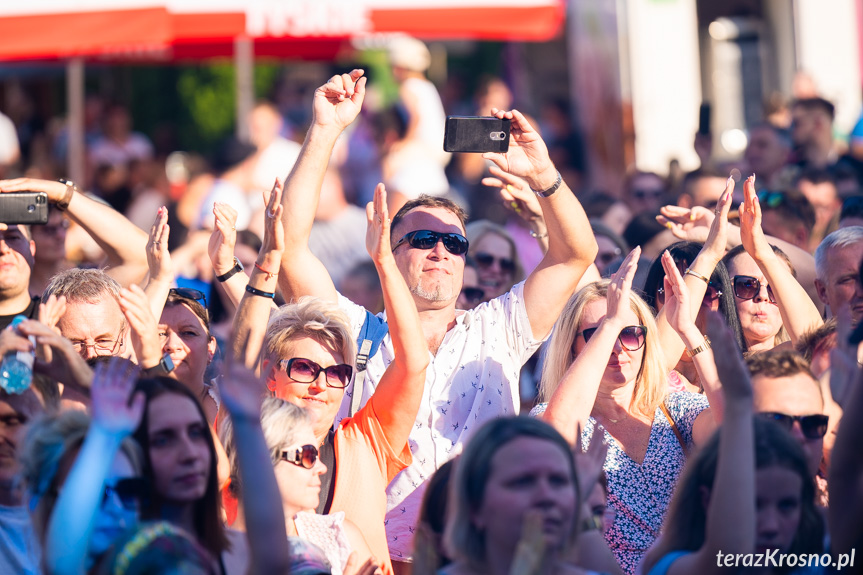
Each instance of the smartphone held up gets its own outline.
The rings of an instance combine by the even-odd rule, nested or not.
[[[444,151],[451,152],[483,153],[488,152],[506,153],[509,146],[511,120],[493,117],[475,116],[447,116],[446,121],[444,143]]]
[[[12,193],[0,193],[0,223],[7,224],[45,224],[48,220],[48,198],[45,192],[14,192]]]

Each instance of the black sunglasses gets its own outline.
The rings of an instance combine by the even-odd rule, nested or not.
[[[318,458],[318,449],[314,445],[308,444],[301,447],[295,450],[283,450],[279,459],[307,469],[312,469]]]
[[[290,378],[301,383],[310,383],[314,382],[322,371],[325,373],[325,378],[327,386],[335,388],[345,388],[351,380],[352,372],[352,366],[345,364],[339,364],[323,368],[318,364],[311,360],[303,358],[294,358],[289,360],[280,360],[279,364],[285,371]]]
[[[196,289],[179,287],[181,288],[171,288],[169,291],[169,295],[175,295],[179,297],[196,301],[202,304],[203,308],[207,308],[207,302],[206,295],[201,291]]]
[[[475,287],[462,287],[461,293],[464,297],[467,302],[473,305],[480,303],[484,299],[485,293],[483,289]]]
[[[723,292],[710,282],[705,292],[703,301],[709,302],[711,304],[716,301],[722,296]],[[665,305],[665,296],[664,287],[661,286],[657,288],[656,297],[657,303]]]
[[[444,246],[447,251],[454,255],[463,255],[468,251],[469,243],[467,239],[462,235],[455,233],[448,233],[436,232],[429,230],[416,230],[406,234],[391,248],[394,252],[398,247],[407,242],[412,248],[425,250],[429,250],[434,248],[438,241],[442,241]]]
[[[628,326],[622,329],[618,336],[618,340],[622,347],[630,351],[636,351],[644,345],[646,337],[646,327],[642,325],[637,325],[633,326]],[[577,337],[582,335],[586,344],[598,328],[588,328],[576,334]]]
[[[119,499],[124,509],[130,510],[134,510],[138,509],[140,503],[148,494],[149,490],[147,481],[140,477],[119,479],[114,485],[105,484],[103,492],[102,503],[103,506],[112,495],[116,495]]]
[[[791,430],[795,421],[799,422],[802,433],[808,439],[814,440],[823,438],[826,434],[828,427],[829,416],[820,414],[801,416],[793,416],[781,413],[771,412],[765,412],[758,415],[776,422],[789,431]]]
[[[478,267],[482,269],[489,269],[496,260],[502,270],[508,272],[514,272],[515,268],[515,264],[514,260],[507,258],[497,258],[491,254],[483,252],[478,252],[473,257]]]
[[[755,298],[760,294],[761,288],[761,282],[756,278],[751,276],[737,275],[732,278],[734,295],[742,300],[750,300]],[[776,304],[776,299],[771,287],[766,285],[769,303]]]
[[[640,189],[636,189],[631,192],[632,197],[639,199],[652,198],[658,198],[664,195],[664,190],[654,190]]]

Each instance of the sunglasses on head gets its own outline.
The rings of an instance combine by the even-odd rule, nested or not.
[[[760,293],[762,283],[756,278],[751,276],[737,275],[732,278],[733,290],[735,296],[742,300],[751,300],[757,297]],[[776,299],[771,287],[765,284],[767,291],[769,303],[776,304]]]
[[[476,287],[463,287],[461,291],[462,295],[469,304],[475,305],[479,303],[484,299],[485,293],[483,289]]]
[[[618,340],[623,348],[632,351],[636,351],[644,346],[646,334],[646,327],[642,325],[637,325],[633,326],[628,326],[622,329],[618,336]],[[586,344],[598,328],[588,328],[576,334],[577,337],[582,335]]]
[[[828,428],[829,416],[820,414],[801,416],[793,416],[781,413],[771,412],[767,412],[758,414],[765,418],[776,422],[789,431],[791,430],[795,421],[799,422],[802,433],[806,439],[820,439],[825,436]]]
[[[318,458],[318,449],[314,445],[308,444],[294,450],[283,450],[279,459],[307,469],[312,469]]]
[[[180,287],[181,288],[171,288],[169,291],[169,295],[175,295],[179,297],[192,300],[198,302],[205,308],[207,308],[207,302],[206,295],[201,291],[196,289]]]
[[[103,492],[102,505],[105,505],[108,500],[112,495],[116,495],[121,503],[123,508],[129,510],[134,510],[138,509],[140,502],[148,495],[148,482],[144,479],[139,477],[119,479],[114,485],[105,484]]]
[[[469,242],[463,235],[455,233],[450,233],[436,232],[429,230],[415,230],[404,235],[392,248],[392,252],[404,243],[408,243],[412,248],[426,250],[433,249],[439,241],[442,241],[444,246],[447,251],[454,255],[464,255],[468,250]]]
[[[721,297],[723,293],[721,290],[711,283],[707,288],[704,295],[703,302],[713,303]],[[665,296],[664,287],[661,286],[657,288],[656,297],[657,303],[665,305]]]
[[[515,264],[514,260],[507,258],[498,258],[490,254],[483,252],[478,252],[473,257],[478,267],[482,269],[487,269],[491,267],[496,260],[502,270],[508,272],[514,272],[515,268]]]
[[[776,208],[782,205],[787,200],[787,196],[784,192],[778,191],[772,191],[762,190],[757,193],[757,196],[759,203],[770,208]]]
[[[352,366],[345,364],[339,364],[323,368],[318,364],[311,360],[303,358],[295,358],[288,360],[280,360],[279,364],[289,377],[294,380],[301,383],[311,383],[317,380],[320,373],[324,372],[327,386],[335,388],[345,388],[351,380],[352,372]]]

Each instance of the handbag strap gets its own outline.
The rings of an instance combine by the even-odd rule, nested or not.
[[[660,408],[668,421],[683,451],[684,455],[688,455],[688,449],[685,442],[683,437],[676,423],[671,416],[671,415],[664,403],[660,404]]]

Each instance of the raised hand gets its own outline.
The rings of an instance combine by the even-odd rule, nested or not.
[[[225,203],[215,202],[213,211],[215,217],[214,228],[208,243],[208,253],[216,275],[221,275],[229,271],[234,265],[234,250],[237,236],[236,231],[237,210]]]
[[[489,170],[493,177],[486,177],[480,182],[487,187],[499,188],[500,195],[506,208],[512,210],[523,219],[529,223],[543,220],[543,213],[538,199],[524,180],[506,172],[495,165],[491,165]]]
[[[751,175],[744,183],[744,201],[740,206],[739,213],[741,242],[749,255],[758,262],[773,254],[772,249],[766,239],[761,226],[762,216],[760,204],[754,186],[755,176]]]
[[[272,189],[268,192],[263,192],[263,199],[266,206],[264,234],[262,249],[262,253],[267,253],[278,252],[279,259],[285,248],[285,242],[284,225],[282,220],[283,208],[281,201],[283,189],[283,184],[276,178]]]
[[[64,295],[58,298],[55,294],[51,294],[47,301],[43,301],[40,303],[38,316],[39,322],[52,329],[59,334],[59,329],[57,325],[61,317],[65,314],[66,308],[66,299]]]
[[[483,158],[493,161],[500,169],[514,176],[526,179],[530,185],[535,185],[537,189],[550,187],[554,182],[554,167],[549,156],[547,147],[537,131],[530,124],[524,116],[517,110],[505,111],[492,108],[491,113],[499,119],[512,119],[509,148],[506,153],[484,153]],[[543,186],[535,184],[542,178],[548,184]]]
[[[122,289],[120,293],[120,306],[129,325],[131,342],[139,365],[145,368],[152,368],[160,362],[162,354],[162,345],[159,337],[157,320],[153,315],[145,294],[139,286],[133,284],[127,289]]]
[[[168,223],[168,209],[163,206],[158,209],[156,217],[150,230],[146,251],[150,277],[150,281],[169,283],[173,281],[174,276],[168,244],[170,229]]]
[[[366,207],[367,223],[366,248],[376,264],[393,257],[390,239],[390,219],[388,215],[386,188],[382,182],[375,187],[373,202],[369,202]]]
[[[333,128],[339,131],[344,130],[357,116],[360,112],[365,93],[366,79],[363,75],[364,71],[360,69],[354,69],[348,74],[335,75],[325,84],[315,91],[313,105],[313,125],[325,128]]]
[[[641,252],[640,246],[636,246],[626,257],[621,264],[617,272],[612,275],[608,288],[606,321],[613,321],[625,326],[626,321],[624,317],[626,310],[630,309],[630,295],[632,284]]]
[[[544,518],[541,510],[529,510],[524,514],[522,522],[521,537],[517,546],[509,571],[509,575],[539,575],[546,553],[546,543],[543,526]]]
[[[229,357],[226,363],[225,374],[217,378],[217,385],[222,403],[231,417],[235,419],[244,418],[248,420],[259,420],[262,402],[267,392],[266,384],[249,369],[240,362],[234,361]]]
[[[114,357],[106,363],[97,364],[93,377],[91,393],[91,412],[93,425],[112,435],[126,436],[137,428],[141,420],[145,404],[145,395],[140,391],[132,395],[140,369],[128,360]]]
[[[734,189],[734,181],[732,177],[729,177],[726,183],[726,188],[717,204],[714,212],[715,216],[709,226],[709,230],[702,249],[702,253],[708,254],[715,262],[719,262],[725,254],[727,244],[728,222],[728,216],[732,202],[732,197]]]
[[[745,364],[731,332],[723,317],[718,312],[708,312],[706,329],[716,360],[716,369],[721,383],[726,406],[733,403],[751,405],[753,394],[749,371]]]
[[[34,337],[37,345],[37,354],[34,365],[34,372],[42,374],[65,384],[77,386],[79,390],[89,388],[92,380],[92,371],[81,356],[76,352],[70,340],[60,335],[57,330],[46,325],[39,321],[28,320],[20,324],[19,329],[22,335]]]
[[[0,181],[0,192],[4,193],[9,192],[20,192],[24,191],[39,192],[47,193],[49,202],[55,203],[61,200],[66,193],[67,185],[61,182],[54,180],[47,180],[31,178],[15,178],[17,179],[4,180]]]
[[[670,230],[675,237],[683,241],[692,241],[702,243],[706,242],[716,214],[707,208],[696,206],[690,209],[672,205],[660,207],[660,215],[656,215],[656,220]]]
[[[678,333],[694,326],[690,301],[689,290],[668,250],[665,250],[661,256],[661,261],[665,274],[663,285],[665,296],[664,310],[670,326]]]

